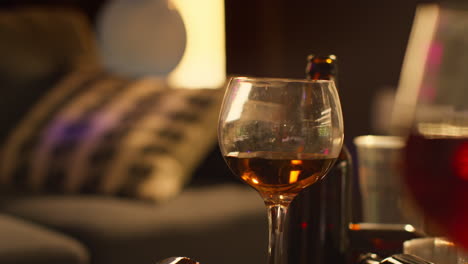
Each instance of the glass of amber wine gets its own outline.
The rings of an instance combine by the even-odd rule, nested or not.
[[[339,98],[333,81],[319,81],[284,79],[235,77],[231,79],[226,90],[219,118],[218,135],[221,152],[233,173],[259,193],[265,202],[268,211],[269,231],[268,264],[281,264],[286,262],[283,240],[283,227],[289,204],[300,191],[323,178],[338,157],[343,143],[343,126],[342,113]]]

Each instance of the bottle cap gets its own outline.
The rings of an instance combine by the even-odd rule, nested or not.
[[[307,56],[307,65],[305,71],[308,78],[313,80],[320,79],[332,79],[336,78],[337,72],[337,66],[336,62],[337,58],[335,55],[328,55],[324,56],[320,55],[312,55]]]

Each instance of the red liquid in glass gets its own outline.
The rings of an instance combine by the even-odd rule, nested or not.
[[[451,238],[461,246],[468,249],[468,138],[451,137],[443,138],[430,138],[419,135],[411,135],[408,140],[406,149],[405,160],[405,177],[412,195],[427,217],[432,220]]]

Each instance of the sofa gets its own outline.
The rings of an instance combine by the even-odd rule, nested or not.
[[[173,89],[168,87],[163,77],[143,76],[130,78],[111,71],[101,63],[93,28],[87,17],[75,9],[37,8],[21,7],[0,10],[0,79],[1,91],[0,104],[2,121],[0,127],[0,264],[41,263],[58,264],[153,263],[172,256],[187,256],[203,263],[260,263],[266,260],[267,234],[267,222],[264,204],[255,191],[236,181],[225,166],[216,144],[216,125],[217,113],[222,96],[222,90],[199,89],[195,90]]]

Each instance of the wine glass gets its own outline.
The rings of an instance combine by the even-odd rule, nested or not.
[[[424,230],[430,235],[441,235],[448,236],[460,245],[468,249],[468,98],[461,99],[460,95],[455,95],[454,87],[446,86],[442,87],[436,85],[431,88],[431,99],[423,95],[429,91],[423,89],[411,113],[412,118],[406,128],[406,145],[403,158],[403,175],[410,194],[416,204],[420,208],[425,220]]]
[[[468,61],[466,55],[468,13],[451,7],[430,6],[419,8],[415,18],[420,22],[414,24],[412,39],[409,44],[396,97],[393,121],[394,132],[407,138],[404,157],[404,179],[410,193],[425,219],[424,228],[428,235],[447,236],[458,245],[468,249],[468,98],[466,66]]]
[[[284,264],[283,230],[285,217],[290,203],[301,190],[315,183],[324,177],[339,155],[343,144],[343,128],[342,113],[339,98],[333,81],[317,81],[286,79],[237,77],[231,79],[227,87],[220,113],[218,131],[218,136],[221,152],[233,173],[259,193],[265,202],[268,211],[269,231],[268,264]]]

